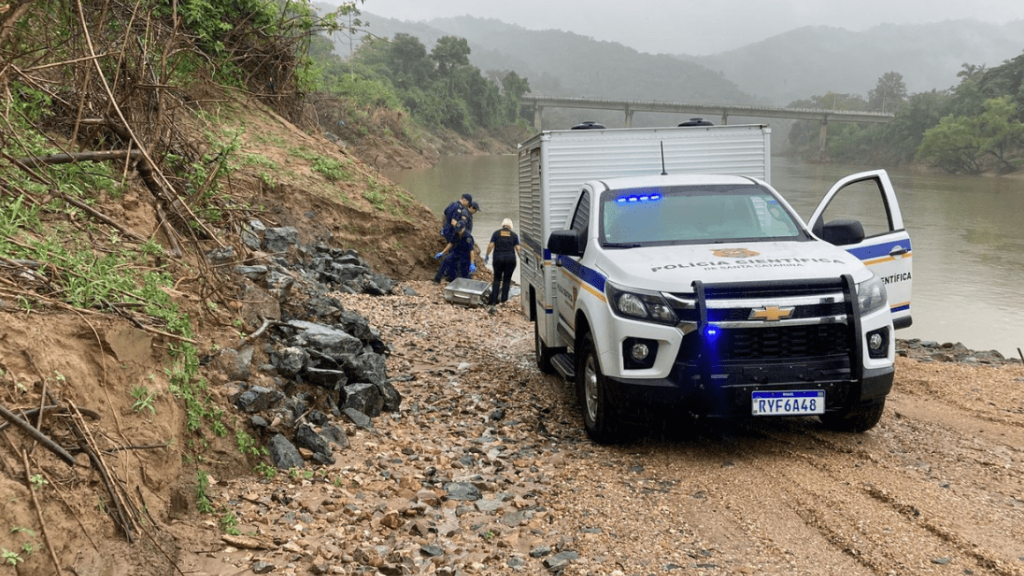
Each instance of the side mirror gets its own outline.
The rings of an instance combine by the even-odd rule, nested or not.
[[[585,246],[581,246],[582,242],[581,233],[575,230],[558,230],[551,233],[548,240],[548,249],[555,254],[578,257],[582,256],[584,251]]]
[[[857,244],[863,241],[865,237],[864,229],[861,223],[856,220],[841,219],[827,222],[821,227],[820,237],[824,240],[832,244],[839,246]]]

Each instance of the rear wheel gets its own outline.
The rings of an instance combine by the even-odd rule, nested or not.
[[[835,431],[860,433],[868,431],[879,422],[884,410],[885,397],[870,404],[846,408],[840,411],[822,414],[820,418],[825,427]]]
[[[600,444],[607,444],[616,440],[619,424],[618,414],[608,398],[607,382],[601,370],[592,336],[588,332],[583,338],[577,357],[578,364],[576,369],[577,385],[583,416],[585,431],[592,440]]]
[[[553,355],[548,346],[544,344],[539,335],[539,327],[537,322],[534,322],[535,342],[535,358],[538,368],[542,373],[549,374],[555,373],[551,362]]]

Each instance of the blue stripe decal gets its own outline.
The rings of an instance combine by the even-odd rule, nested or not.
[[[892,313],[898,312],[905,311],[910,309],[910,305],[906,303],[906,305],[896,307],[891,309]]]
[[[898,245],[908,250],[912,251],[911,244],[909,239],[900,239],[902,240],[887,242],[882,244],[846,250],[851,254],[861,260],[871,259],[889,256],[892,249]]]
[[[606,276],[597,271],[582,265],[578,261],[566,256],[558,256],[557,263],[570,273],[577,277],[582,281],[592,286],[602,294],[605,288]]]

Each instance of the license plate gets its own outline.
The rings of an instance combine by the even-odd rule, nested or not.
[[[751,392],[752,408],[752,415],[768,416],[777,415],[802,415],[823,414],[825,410],[825,390],[791,390],[789,391],[755,391]]]

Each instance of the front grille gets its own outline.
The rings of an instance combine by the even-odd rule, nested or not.
[[[693,362],[702,357],[712,365],[739,364],[765,364],[833,359],[850,355],[856,344],[854,337],[857,311],[854,286],[849,275],[838,278],[822,280],[712,284],[694,283],[694,292],[687,294],[664,294],[682,320],[700,328],[685,337],[681,357]],[[763,311],[768,307],[785,308],[790,314],[776,322],[759,321],[754,312]],[[704,336],[704,327],[718,327],[718,336]]]
[[[721,335],[716,341],[714,347],[718,361],[722,363],[758,360],[769,362],[773,360],[794,360],[818,358],[850,354],[850,332],[846,324],[825,324],[805,326],[785,326],[765,328],[733,329],[723,330]]]

